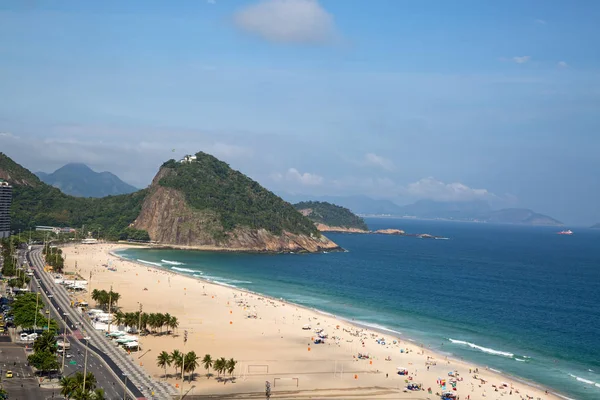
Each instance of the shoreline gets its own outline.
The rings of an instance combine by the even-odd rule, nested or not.
[[[303,383],[301,390],[362,390],[366,388],[384,388],[394,394],[360,394],[360,398],[403,398],[404,379],[426,380],[422,388],[432,387],[433,393],[441,391],[435,383],[437,375],[449,380],[445,373],[449,370],[460,371],[459,395],[466,400],[468,394],[474,399],[495,393],[509,399],[523,399],[519,392],[545,400],[569,398],[537,384],[507,373],[481,367],[476,380],[469,371],[475,364],[427,347],[395,330],[340,316],[314,308],[195,275],[191,275],[167,267],[143,263],[122,256],[115,252],[119,250],[142,248],[138,245],[110,244],[97,247],[70,247],[67,263],[72,264],[74,258],[78,258],[81,266],[86,266],[79,272],[95,271],[92,286],[107,289],[111,284],[123,294],[125,288],[138,290],[147,285],[153,293],[157,288],[166,298],[149,300],[146,293],[131,298],[128,291],[120,304],[124,312],[136,309],[135,300],[144,301],[144,311],[150,302],[155,301],[147,312],[166,311],[179,317],[186,312],[185,305],[191,301],[194,306],[191,313],[180,319],[183,326],[202,337],[194,348],[204,346],[209,337],[211,354],[221,348],[242,361],[241,372],[235,385],[214,385],[214,379],[200,378],[198,383],[203,393],[228,394],[263,390],[265,376],[283,379],[287,376],[300,376]],[[162,349],[170,350],[177,339],[162,336],[144,338],[141,345],[158,352]],[[300,330],[307,317],[313,328],[318,325],[334,336],[329,338],[325,346],[311,344],[316,333]],[[241,304],[230,305],[230,301],[241,303],[261,316],[257,319],[230,314]],[[269,364],[271,369],[266,376],[250,372],[251,363]],[[118,262],[118,275],[99,267],[108,257]],[[163,371],[154,367],[151,354],[145,368],[149,374],[161,378]],[[399,363],[408,364],[411,376],[397,377],[395,367]],[[508,387],[498,391],[492,383],[509,382],[516,392],[509,395]],[[186,287],[190,288],[190,282],[202,283],[203,296],[199,287],[185,293]],[[424,392],[409,392],[418,399],[432,398]],[[361,351],[370,353],[367,361],[358,359],[355,355]],[[161,275],[169,275],[169,289],[161,283]],[[376,338],[385,337],[387,345],[374,344]],[[423,369],[430,361],[434,361],[431,372]],[[230,310],[226,318],[221,313],[224,308]],[[179,294],[166,295],[179,287]],[[343,369],[342,377],[338,376],[340,363]],[[391,354],[394,358],[394,362],[386,362]],[[167,376],[169,382],[175,385],[176,381]],[[306,353],[306,341],[309,341],[309,349]],[[331,378],[334,362],[337,366]],[[220,337],[211,332],[216,329]],[[222,323],[230,328],[224,329]]]
[[[215,285],[239,292],[260,296],[273,301],[278,301],[297,308],[317,313],[324,316],[344,321],[348,324],[365,330],[377,332],[382,335],[390,336],[399,341],[409,341],[414,345],[431,353],[440,357],[458,364],[469,364],[486,372],[490,371],[502,377],[519,382],[523,385],[543,391],[548,391],[548,393],[562,399],[569,400],[575,400],[567,396],[557,392],[550,388],[545,387],[541,384],[503,371],[499,371],[464,359],[458,358],[454,354],[442,352],[438,349],[429,347],[425,348],[423,343],[419,343],[417,339],[406,336],[402,333],[390,328],[383,326],[379,326],[363,321],[359,321],[346,317],[334,314],[314,307],[298,304],[283,298],[277,298],[267,294],[257,292],[225,283],[212,280],[199,275],[190,275],[182,271],[172,270],[173,266],[178,267],[178,265],[174,265],[170,267],[166,267],[149,264],[140,261],[127,258],[115,253],[115,251],[122,250],[128,250],[128,248],[124,248],[116,250],[109,251],[108,254],[130,263],[164,272],[172,273],[187,278],[198,280],[206,283],[210,285]],[[341,233],[361,233],[378,234],[374,231],[369,231],[365,232],[338,232]],[[412,235],[402,235],[405,236],[414,236]]]

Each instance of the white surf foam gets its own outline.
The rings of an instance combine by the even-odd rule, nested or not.
[[[164,263],[172,265],[185,265],[185,263],[174,261],[173,261],[162,259],[161,261]]]
[[[239,280],[233,279],[229,279],[217,276],[205,275],[202,277],[207,280],[212,281],[216,283],[230,284],[250,284],[253,282],[251,281]]]
[[[500,372],[502,371],[498,370],[492,368],[489,368],[489,370],[490,370],[497,373],[502,373]]]
[[[449,341],[455,344],[465,345],[489,354],[507,357],[511,358],[515,355],[513,353],[501,351],[477,345],[469,342],[458,340],[456,340],[449,338]]]
[[[182,272],[193,273],[197,272],[195,270],[187,269],[188,268],[171,267],[171,269],[177,271]]]
[[[516,361],[522,362],[526,362],[526,360],[524,359],[515,358]]]
[[[162,264],[160,263],[152,262],[140,259],[137,259],[137,261],[142,263],[151,265],[155,266],[162,267]]]
[[[600,387],[596,382],[586,379],[580,377],[572,374],[569,374],[570,376],[574,378],[578,381],[583,383]]]
[[[358,321],[354,321],[358,324],[372,328],[377,330],[389,332],[393,334],[399,335],[403,334],[400,332],[377,324]]]

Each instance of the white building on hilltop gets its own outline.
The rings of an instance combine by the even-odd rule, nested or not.
[[[180,163],[190,163],[197,160],[197,156],[195,155],[185,155],[184,158],[180,160]]]

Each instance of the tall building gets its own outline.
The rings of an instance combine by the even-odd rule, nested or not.
[[[0,238],[5,238],[10,236],[10,209],[12,198],[12,188],[9,183],[1,179],[0,180]]]

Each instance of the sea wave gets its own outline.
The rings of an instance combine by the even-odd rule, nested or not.
[[[164,263],[172,265],[185,265],[185,263],[174,261],[162,259],[161,261]]]
[[[459,340],[455,340],[450,338],[448,340],[454,344],[459,344],[468,346],[486,353],[501,356],[512,358],[514,355],[513,353],[501,351],[477,345],[469,342]]]
[[[516,361],[522,362],[526,362],[526,360],[524,359],[515,358]]]
[[[172,270],[180,272],[194,273],[197,272],[197,271],[185,268],[173,267],[171,267]]]
[[[583,383],[600,387],[600,383],[597,383],[591,380],[586,379],[572,374],[569,374],[570,376],[574,378],[578,381]]]
[[[140,259],[137,259],[137,261],[142,263],[151,265],[155,266],[162,267],[162,263],[152,262]]]
[[[369,323],[361,321],[352,321],[355,323],[360,325],[369,327],[376,330],[389,332],[396,335],[402,335],[402,333],[398,331],[388,328],[384,326],[372,323]]]
[[[250,281],[242,280],[230,279],[217,276],[205,275],[201,277],[207,280],[212,281],[216,283],[235,284],[250,284],[254,282]]]

